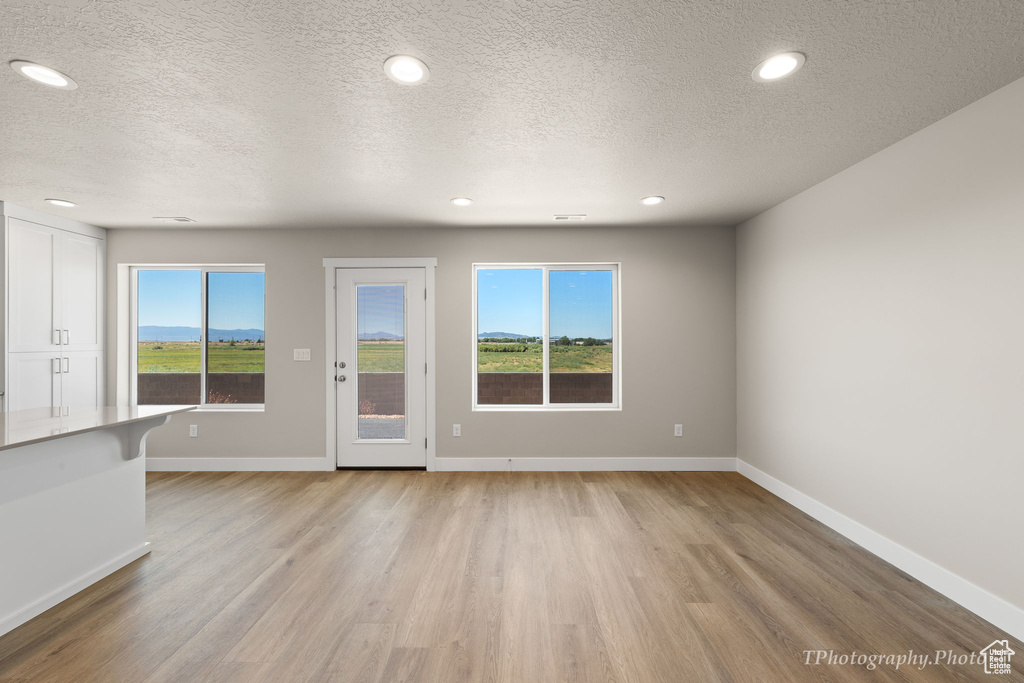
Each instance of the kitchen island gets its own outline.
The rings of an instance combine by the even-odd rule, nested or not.
[[[145,536],[145,443],[148,432],[168,422],[174,414],[194,410],[196,406],[153,406],[125,407],[108,406],[95,408],[46,408],[0,413],[0,636],[149,552]]]

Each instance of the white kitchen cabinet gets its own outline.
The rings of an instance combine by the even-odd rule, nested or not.
[[[22,352],[8,355],[8,370],[7,395],[10,399],[7,403],[7,411],[36,408],[61,406],[62,376],[59,372],[61,359],[55,353],[44,353]]]
[[[8,316],[7,335],[9,352],[31,352],[57,349],[60,342],[59,302],[60,278],[59,260],[62,233],[57,229],[13,218],[8,218]]]
[[[104,365],[102,352],[92,351],[69,351],[63,354],[61,364],[61,404],[65,406],[86,407],[101,407],[105,402],[102,394]]]
[[[4,234],[3,264],[6,270],[6,290],[3,297],[4,409],[8,411],[49,406],[96,406],[104,404],[105,266],[105,230],[70,220],[6,204],[0,203]]]
[[[50,407],[80,407],[95,408],[103,405],[103,363],[102,352],[68,352],[61,354],[28,352],[11,354],[8,359],[8,384],[11,400],[8,406],[8,411]]]
[[[62,348],[66,351],[102,351],[104,335],[102,310],[105,303],[103,299],[105,266],[105,240],[90,236],[67,232],[62,235],[60,279],[62,292],[60,326],[62,333]]]

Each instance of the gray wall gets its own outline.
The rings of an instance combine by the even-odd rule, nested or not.
[[[588,226],[504,229],[364,230],[341,227],[328,231],[111,230],[108,237],[109,310],[116,311],[116,265],[136,263],[265,263],[267,276],[266,413],[194,414],[149,435],[147,457],[322,457],[325,448],[324,309],[324,257],[437,257],[437,457],[578,456],[666,456],[731,457],[735,456],[735,308],[734,231],[730,228],[657,229],[633,227],[616,229]],[[622,412],[527,413],[472,413],[471,408],[471,263],[500,262],[621,261],[623,408]],[[117,346],[127,342],[117,337],[113,314],[109,324],[109,399],[114,400]],[[313,363],[292,362],[292,348],[312,348]],[[200,439],[187,439],[187,423],[199,424]],[[463,437],[451,438],[451,423],[461,423]],[[684,438],[672,437],[674,423],[684,424]]]
[[[1018,528],[1024,512],[1024,218],[1024,80],[1019,80],[740,226],[738,233],[738,455],[744,461],[1016,605],[1024,607],[1024,549]]]

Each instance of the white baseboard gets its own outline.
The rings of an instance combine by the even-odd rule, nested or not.
[[[735,471],[735,458],[731,457],[571,457],[560,458],[554,457],[470,458],[449,457],[435,459],[435,471],[549,471],[553,472],[578,471]]]
[[[147,471],[164,472],[219,471],[329,471],[337,468],[325,458],[211,458],[190,457],[192,458],[147,458],[146,465]]]
[[[14,613],[0,619],[0,637],[93,584],[150,552],[150,542],[146,543],[118,557],[47,595],[28,606]]]
[[[1024,610],[1019,608],[860,523],[737,458],[737,472],[874,554],[1020,640],[1024,640]]]

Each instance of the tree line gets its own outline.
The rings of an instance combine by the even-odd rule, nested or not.
[[[503,338],[483,338],[478,340],[478,350],[485,352],[524,352],[528,350],[528,345],[539,343],[542,339],[535,337],[528,337],[519,339]],[[567,346],[580,345],[589,347],[606,345],[606,342],[592,337],[571,339],[567,336],[563,336],[553,342],[554,346]]]

